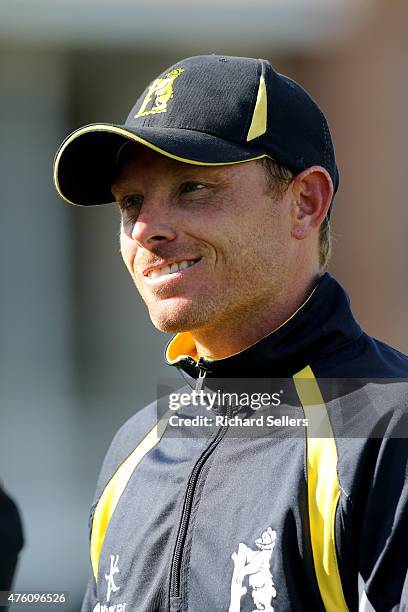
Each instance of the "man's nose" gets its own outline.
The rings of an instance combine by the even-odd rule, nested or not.
[[[159,243],[174,240],[176,236],[176,232],[175,225],[171,217],[170,212],[167,207],[157,206],[149,206],[147,202],[144,202],[136,221],[132,229],[131,236],[134,241],[140,246],[144,248],[150,248]]]

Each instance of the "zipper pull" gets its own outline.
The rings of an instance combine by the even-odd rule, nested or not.
[[[207,370],[201,367],[199,367],[199,374],[196,383],[195,390],[197,393],[201,391],[207,371]]]

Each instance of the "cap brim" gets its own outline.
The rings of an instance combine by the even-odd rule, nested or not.
[[[54,179],[57,190],[64,200],[71,204],[87,206],[104,204],[113,202],[114,198],[111,192],[111,186],[116,174],[118,152],[125,142],[130,141],[139,143],[165,156],[185,163],[210,166],[235,164],[262,158],[266,156],[262,150],[246,148],[239,144],[200,132],[185,129],[141,127],[136,129],[108,124],[92,124],[75,131],[63,142],[56,155],[54,165]]]

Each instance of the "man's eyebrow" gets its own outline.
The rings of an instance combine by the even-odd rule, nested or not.
[[[120,199],[120,196],[129,191],[131,181],[134,181],[136,174],[135,172],[130,176],[124,179],[121,178],[121,170],[122,169],[118,168],[111,183],[111,193],[117,200]],[[131,190],[132,192],[134,188],[132,186]],[[116,197],[115,195],[114,191],[116,193]]]
[[[221,169],[213,167],[197,165],[190,164],[188,168],[186,163],[186,165],[179,168],[178,166],[175,170],[174,175],[177,178],[184,178],[188,180],[218,181],[226,178],[225,172],[223,173]]]
[[[121,199],[117,196],[120,196],[122,192],[121,188],[115,185],[115,183],[114,182],[111,186],[111,192],[115,199],[116,200]]]
[[[218,168],[202,165],[190,164],[180,164],[171,168],[171,173],[174,178],[179,178],[187,180],[195,180],[218,181],[226,178],[220,167]],[[111,191],[117,202],[120,198],[120,197],[129,191],[133,191],[136,187],[130,185],[133,179],[134,181],[135,175],[125,181],[120,181],[120,175],[112,182]]]
[[[130,191],[132,191],[135,189],[130,189],[130,184],[128,187],[128,181],[124,184],[119,184],[115,181],[114,181],[111,186],[111,192],[115,199],[115,201],[119,201],[124,194]]]

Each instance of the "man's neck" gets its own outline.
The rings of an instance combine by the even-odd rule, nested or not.
[[[199,357],[209,357],[215,359],[220,359],[237,353],[254,344],[274,331],[290,319],[307,300],[316,286],[319,277],[317,273],[295,290],[292,288],[291,292],[284,295],[279,299],[275,299],[271,302],[260,305],[259,309],[240,318],[233,318],[215,326],[191,331]]]

